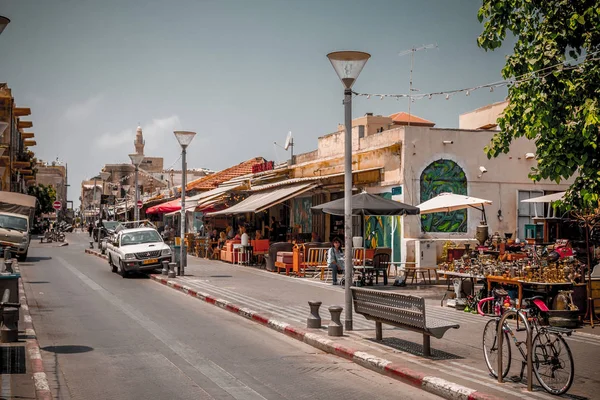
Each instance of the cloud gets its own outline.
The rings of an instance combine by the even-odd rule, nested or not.
[[[79,122],[84,120],[88,118],[95,112],[99,105],[102,101],[104,97],[101,93],[88,99],[80,103],[74,104],[68,107],[65,113],[65,118],[72,122]]]
[[[153,119],[150,123],[142,125],[143,134],[146,145],[145,154],[149,154],[147,150],[160,149],[167,143],[162,143],[165,137],[172,139],[172,132],[181,128],[181,123],[178,115],[174,115],[160,119]],[[112,133],[108,132],[101,135],[96,139],[96,146],[100,149],[114,149],[126,146],[127,153],[131,153],[134,149],[135,131],[135,127],[123,130],[117,133]]]

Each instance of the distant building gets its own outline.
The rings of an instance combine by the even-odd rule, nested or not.
[[[5,83],[0,83],[0,190],[26,193],[28,185],[35,184],[33,169],[35,162],[34,153],[30,148],[36,145],[33,132],[24,132],[33,126],[32,121],[22,120],[22,117],[30,116],[31,111],[28,107],[16,107],[11,89]]]

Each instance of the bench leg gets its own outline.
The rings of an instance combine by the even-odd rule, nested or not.
[[[381,341],[382,339],[382,323],[380,322],[376,322],[376,340]]]
[[[423,336],[423,352],[424,356],[430,356],[430,336],[425,334]]]

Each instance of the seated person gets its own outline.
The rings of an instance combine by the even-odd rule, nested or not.
[[[333,246],[328,250],[327,257],[327,265],[332,271],[332,285],[338,285],[337,278],[338,272],[343,271],[344,265],[344,255],[341,250],[341,240],[337,237],[332,240]]]

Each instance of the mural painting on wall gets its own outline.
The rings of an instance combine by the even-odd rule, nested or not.
[[[420,199],[421,203],[430,199],[441,193],[448,192],[456,194],[467,195],[467,180],[464,172],[460,166],[453,161],[441,159],[432,163],[423,170],[420,180]],[[467,210],[459,210],[447,213],[434,213],[421,216],[422,228],[423,232],[467,232]]]
[[[294,224],[300,229],[300,233],[308,233],[312,232],[312,219],[311,215],[312,199],[311,197],[295,198],[294,201]]]
[[[401,216],[365,216],[366,247],[369,248],[385,247],[389,248],[394,247],[393,261],[400,260],[400,242]],[[382,193],[380,196],[387,199],[392,199],[392,193]],[[396,229],[395,230],[394,235],[392,235],[393,219],[396,219],[395,224]]]

